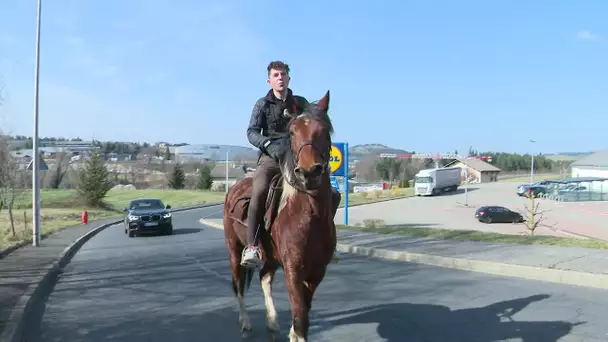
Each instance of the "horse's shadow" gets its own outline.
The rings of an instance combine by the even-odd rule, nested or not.
[[[317,315],[318,319],[323,322],[314,330],[326,330],[328,325],[335,326],[357,324],[378,323],[377,332],[379,337],[389,342],[414,341],[443,342],[447,341],[456,342],[489,342],[518,339],[524,342],[555,342],[570,333],[573,327],[586,322],[573,323],[564,321],[516,321],[511,317],[533,302],[545,299],[550,295],[536,295],[527,297],[500,302],[483,307],[452,310],[446,306],[436,305],[403,303],[385,304],[377,305],[356,309]]]

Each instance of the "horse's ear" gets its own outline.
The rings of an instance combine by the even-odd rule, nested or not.
[[[324,96],[319,100],[317,104],[317,108],[322,111],[325,112],[328,110],[329,104],[330,94],[329,89]]]

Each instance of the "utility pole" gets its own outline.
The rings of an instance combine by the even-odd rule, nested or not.
[[[33,159],[32,164],[33,170],[32,174],[33,188],[32,209],[33,207],[33,218],[32,245],[37,248],[40,244],[40,169],[39,138],[39,76],[40,54],[41,11],[41,0],[38,0],[37,5],[37,26],[36,39],[34,83],[34,117],[33,140]]]

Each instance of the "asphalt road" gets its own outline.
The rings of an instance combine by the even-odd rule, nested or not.
[[[608,337],[605,315],[608,310],[608,292],[604,291],[508,278],[399,262],[392,262],[345,255],[340,264],[332,265],[313,302],[310,341],[401,341],[464,342],[518,341],[535,342],[572,341],[605,341]],[[231,291],[229,266],[222,231],[200,225],[197,220],[216,212],[218,208],[198,210],[174,214],[175,235],[128,238],[120,226],[110,227],[89,241],[66,268],[47,300],[26,328],[29,342],[82,341],[173,341],[240,341],[237,303]],[[254,331],[247,341],[267,341],[263,296],[258,282],[254,282],[247,301]],[[282,272],[275,283],[275,297],[281,328],[280,340],[285,340],[290,326],[289,309]]]

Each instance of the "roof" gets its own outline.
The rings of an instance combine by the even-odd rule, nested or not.
[[[608,178],[596,177],[575,177],[573,178],[556,179],[550,180],[545,180],[544,182],[554,183],[565,184],[573,183],[590,182],[597,182],[608,181]]]
[[[502,171],[502,170],[482,160],[474,158],[465,158],[461,159],[456,159],[449,163],[444,166],[447,167],[452,165],[458,162],[465,164],[470,168],[481,172],[498,171],[498,172]]]
[[[604,167],[608,167],[608,149],[599,151],[586,156],[579,159],[570,164],[572,166],[583,166]]]

